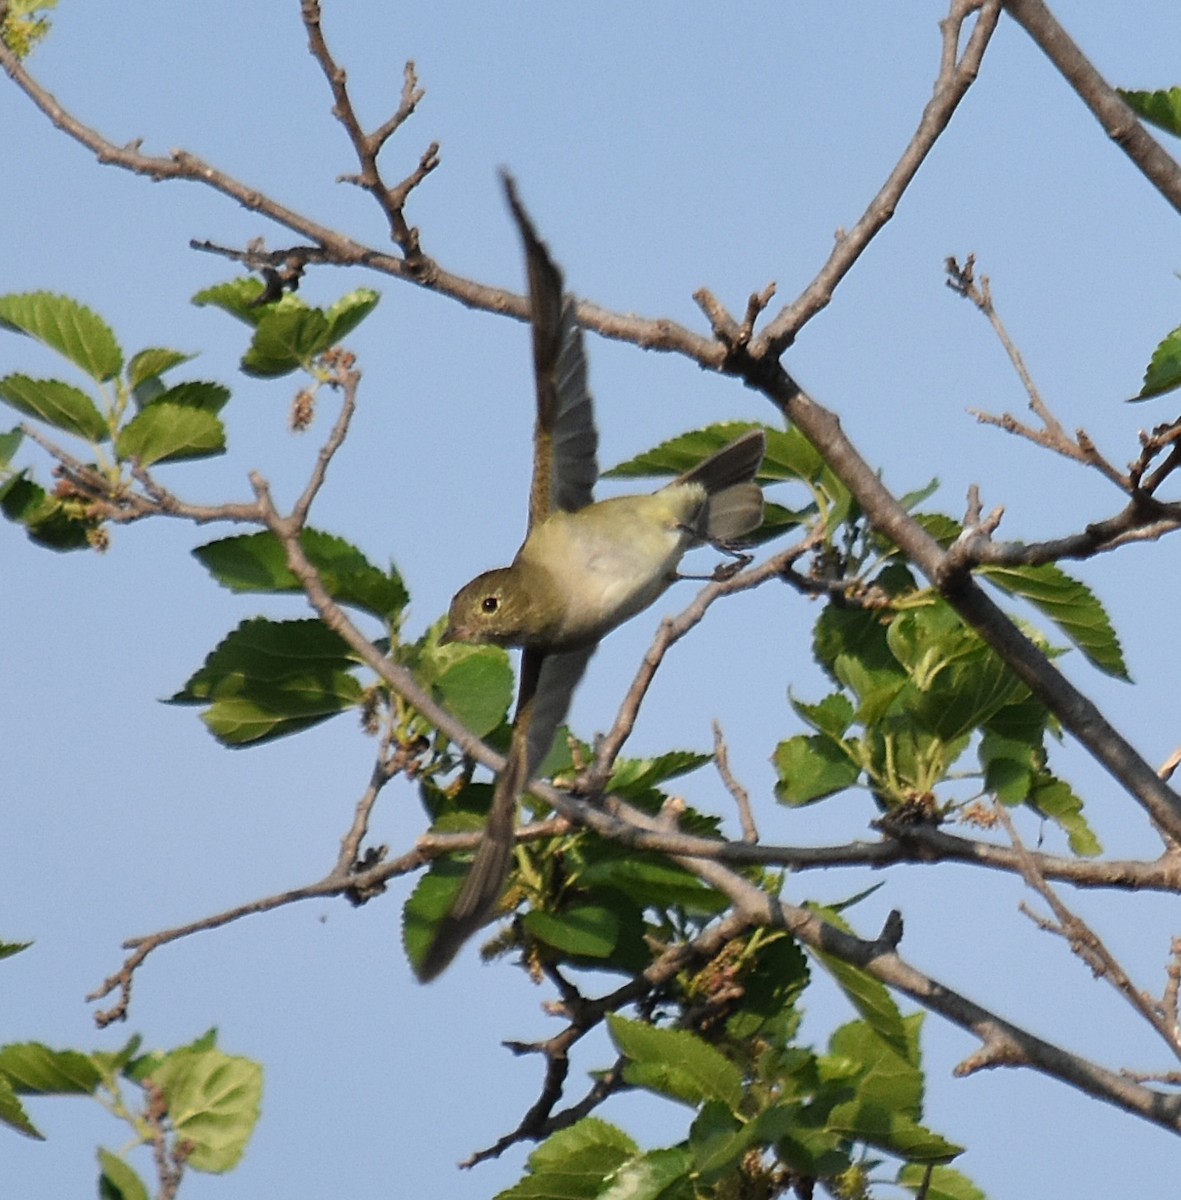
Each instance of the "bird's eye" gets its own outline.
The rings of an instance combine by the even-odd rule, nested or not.
[[[491,614],[496,612],[499,606],[499,601],[497,597],[493,596],[487,596],[482,600],[481,605],[482,611],[487,614]]]

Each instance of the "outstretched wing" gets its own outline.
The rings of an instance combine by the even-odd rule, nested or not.
[[[503,175],[506,193],[525,246],[531,304],[537,403],[534,468],[530,499],[530,530],[556,510],[575,511],[591,503],[597,474],[597,439],[581,333],[575,322],[573,300],[562,295],[562,277],[520,203],[511,176]],[[517,799],[529,784],[567,714],[574,691],[594,650],[595,645],[559,652],[526,647],[523,651],[517,709],[508,755],[497,780],[486,827],[469,872],[417,970],[421,981],[428,982],[444,970],[468,938],[494,915],[512,862]]]
[[[537,407],[534,441],[534,463],[529,512],[530,531],[555,510],[576,511],[592,502],[594,485],[598,477],[597,436],[581,330],[576,323],[574,299],[563,295],[563,278],[518,198],[514,180],[507,173],[502,176],[509,204],[525,246],[532,319],[533,351]]]
[[[465,942],[494,916],[512,863],[515,838],[516,802],[552,745],[556,731],[567,715],[573,692],[596,646],[591,646],[561,653],[525,650],[522,661],[520,694],[511,742],[505,765],[498,777],[485,829],[469,871],[448,913],[439,924],[430,947],[418,967],[419,980],[429,983],[447,967]]]

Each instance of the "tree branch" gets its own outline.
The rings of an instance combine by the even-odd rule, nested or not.
[[[792,343],[801,328],[831,301],[835,289],[876,235],[894,215],[899,201],[928,154],[948,125],[958,105],[975,79],[1000,15],[1002,0],[953,0],[946,18],[941,22],[942,58],[932,98],[923,111],[916,133],[867,209],[851,230],[840,235],[830,257],[800,297],[782,310],[752,344],[752,357],[760,359],[778,358]],[[956,56],[963,26],[974,12],[978,16],[962,55]]]
[[[1181,168],[1150,134],[1128,106],[1105,80],[1040,0],[1005,0],[1004,7],[1060,72],[1111,138],[1174,209],[1181,213]]]

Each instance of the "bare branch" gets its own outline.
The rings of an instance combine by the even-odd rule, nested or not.
[[[730,767],[728,750],[720,724],[716,719],[713,723],[714,741],[714,761],[720,777],[738,807],[744,842],[751,844],[758,844],[759,836],[748,793],[733,775]]]
[[[1004,806],[999,804],[994,807],[997,817],[1006,830],[1022,864],[1022,873],[1027,885],[1039,894],[1054,914],[1054,922],[1039,917],[1022,904],[1022,910],[1043,929],[1067,940],[1073,953],[1086,962],[1095,976],[1106,979],[1157,1033],[1175,1055],[1181,1057],[1181,1038],[1175,1023],[1169,1021],[1161,1005],[1137,988],[1113,954],[1090,926],[1064,904],[1038,871]]]
[[[1181,213],[1181,167],[1150,134],[1128,106],[1102,77],[1063,28],[1040,0],[1005,0],[1005,9],[1020,24],[1073,88],[1107,133],[1175,210]]]
[[[973,82],[1000,15],[1002,0],[953,0],[946,18],[941,22],[942,58],[932,98],[924,109],[917,130],[877,195],[853,228],[839,238],[827,262],[799,298],[782,310],[752,346],[753,358],[778,358],[793,341],[801,328],[830,302],[835,289],[879,231],[893,216],[899,201]],[[974,12],[978,16],[963,53],[956,57],[963,25]]]

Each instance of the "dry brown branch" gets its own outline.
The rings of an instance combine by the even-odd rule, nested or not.
[[[1046,7],[1041,0],[1005,0],[1005,9],[1026,31],[1036,44],[1070,84],[1110,137],[1125,153],[1168,203],[1181,213],[1181,167],[1148,132],[1128,106],[1102,77]]]
[[[735,801],[739,813],[744,842],[750,844],[758,844],[759,836],[748,793],[733,775],[729,761],[729,754],[720,723],[716,720],[712,724],[714,736],[714,762],[719,775],[724,785]]]
[[[941,136],[975,77],[1000,16],[1001,0],[952,0],[947,16],[941,23],[942,45],[941,61],[932,98],[922,113],[917,130],[877,195],[852,229],[839,238],[826,263],[798,299],[783,309],[752,345],[752,357],[778,359],[805,324],[831,301],[834,291],[882,227],[889,221],[923,161]],[[977,19],[962,54],[958,50],[963,27],[974,13]]]

